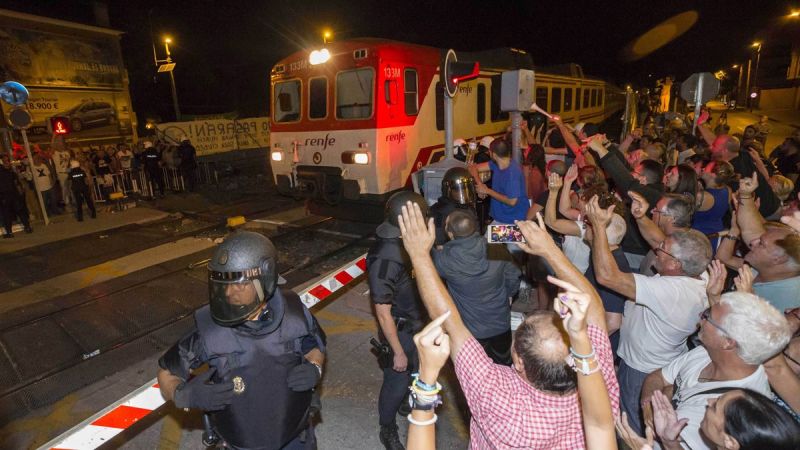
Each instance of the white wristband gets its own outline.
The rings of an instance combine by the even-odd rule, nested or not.
[[[433,417],[433,418],[426,421],[417,421],[414,419],[412,417],[413,412],[407,416],[408,421],[412,424],[419,426],[425,426],[435,424],[437,421],[438,417],[434,412]]]

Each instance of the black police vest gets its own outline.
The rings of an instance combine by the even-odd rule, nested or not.
[[[309,323],[298,295],[292,291],[282,290],[269,301],[285,301],[285,312],[280,327],[271,333],[263,335],[252,334],[238,329],[217,325],[212,319],[208,305],[195,312],[196,323],[207,354],[209,366],[217,369],[217,380],[234,381],[235,389],[240,383],[233,379],[238,376],[244,384],[244,391],[234,395],[232,403],[224,410],[210,413],[217,431],[226,442],[238,448],[273,450],[282,448],[306,428],[312,391],[294,392],[287,385],[288,372],[303,362],[300,346],[301,338],[311,333]]]

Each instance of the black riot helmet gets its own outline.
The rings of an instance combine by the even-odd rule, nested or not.
[[[242,323],[272,297],[277,285],[278,277],[277,266],[277,252],[273,244],[267,237],[255,232],[240,231],[229,236],[217,247],[208,265],[209,275],[209,293],[211,316],[218,325],[231,327]]]
[[[476,197],[475,182],[468,170],[462,167],[453,167],[446,172],[442,180],[442,195],[450,199],[460,205],[470,205],[474,204]]]
[[[397,218],[402,214],[402,208],[409,201],[418,204],[423,215],[427,216],[428,210],[428,206],[424,198],[419,194],[412,191],[404,191],[397,192],[390,197],[387,202],[385,208],[385,218],[384,222],[380,224],[376,230],[376,234],[382,238],[398,238],[401,234]]]

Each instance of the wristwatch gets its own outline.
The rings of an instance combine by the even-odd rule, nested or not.
[[[413,410],[428,411],[434,410],[438,406],[442,404],[442,400],[441,395],[437,394],[434,401],[429,403],[417,403],[417,393],[411,388],[408,399],[409,405]]]

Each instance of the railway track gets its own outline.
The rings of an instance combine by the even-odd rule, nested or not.
[[[78,389],[113,373],[114,368],[132,362],[145,353],[164,350],[175,338],[190,328],[193,311],[207,303],[205,263],[213,250],[209,249],[131,274],[124,279],[70,294],[72,301],[64,300],[64,307],[13,323],[5,323],[0,330],[0,408],[5,404],[25,405],[24,409],[3,418],[1,425],[23,414],[49,404]],[[372,228],[364,224],[342,223],[329,218],[319,218],[301,226],[279,228],[276,232],[264,233],[274,241],[280,256],[279,267],[286,267],[280,274],[289,280],[289,288],[315,278],[342,260],[354,257],[364,252],[369,244]],[[128,354],[123,363],[115,360],[115,354]]]

